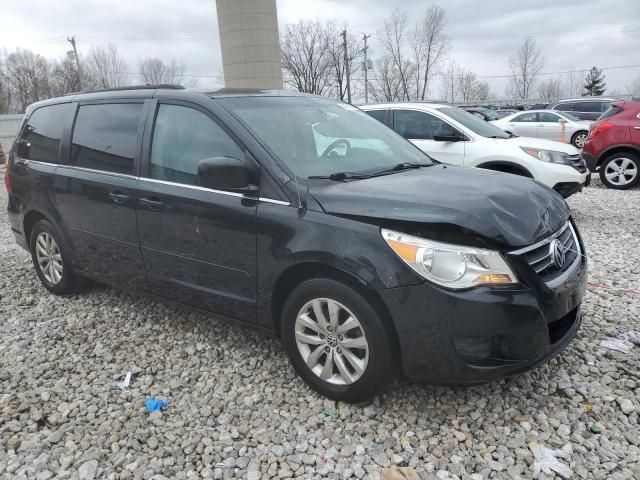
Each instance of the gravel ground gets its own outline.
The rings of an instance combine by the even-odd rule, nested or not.
[[[315,394],[296,378],[277,341],[128,293],[96,285],[80,296],[61,299],[47,293],[35,277],[29,255],[16,246],[5,217],[6,191],[0,190],[0,478],[156,478],[379,478],[382,467],[410,466],[423,478],[502,479],[533,478],[535,444],[544,445],[567,457],[558,460],[573,470],[573,478],[620,479],[640,478],[640,372],[640,347],[628,341],[629,353],[610,351],[601,346],[602,340],[630,331],[639,332],[640,286],[640,190],[618,192],[595,186],[569,200],[591,255],[589,292],[584,305],[585,316],[581,333],[565,352],[545,366],[519,377],[472,388],[438,388],[401,383],[373,403],[356,406],[331,402]],[[143,401],[152,394],[168,400],[166,411],[148,414]],[[115,387],[129,369],[133,372],[130,388],[121,391]],[[542,472],[539,478],[554,478]]]

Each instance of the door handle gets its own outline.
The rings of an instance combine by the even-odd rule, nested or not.
[[[148,198],[140,198],[139,201],[140,205],[147,207],[150,210],[156,211],[160,210],[164,207],[165,203],[160,201]]]
[[[109,196],[114,203],[119,204],[123,204],[127,202],[130,198],[130,196],[122,193],[119,191],[114,191],[109,193]]]
[[[23,168],[27,168],[29,164],[29,160],[25,159],[21,159],[19,158],[15,160],[15,166],[18,167]]]
[[[634,126],[633,128],[637,130],[640,130],[640,126]]]

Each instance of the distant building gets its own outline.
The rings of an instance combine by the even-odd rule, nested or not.
[[[225,84],[225,88],[248,88],[283,89],[283,84],[280,51],[276,0],[216,0],[217,11]]]

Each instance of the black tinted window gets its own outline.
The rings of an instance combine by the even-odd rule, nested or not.
[[[388,125],[388,111],[386,110],[372,110],[370,111],[365,111],[368,115],[386,125]]]
[[[601,102],[595,101],[586,101],[578,103],[575,110],[579,112],[601,113]]]
[[[70,103],[41,107],[33,112],[24,128],[21,139],[26,148],[20,150],[27,153],[21,156],[27,159],[52,163],[58,163],[58,155],[63,129],[69,120],[73,108]]]
[[[394,130],[406,139],[433,139],[433,133],[431,121],[430,121],[433,117],[423,112],[407,110],[394,110]]]
[[[127,103],[125,104],[105,104],[80,106],[75,123],[72,142],[72,164],[82,167],[118,173],[129,174],[134,173],[134,158],[136,154],[138,129],[143,107],[142,103]]]
[[[194,185],[199,185],[197,173],[199,162],[204,159],[218,157],[232,157],[240,159],[244,157],[242,150],[224,131],[218,124],[202,112],[188,107],[164,104],[160,105],[155,124],[151,154],[150,177],[158,179]]]

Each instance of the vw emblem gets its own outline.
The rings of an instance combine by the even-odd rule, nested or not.
[[[566,252],[565,248],[560,240],[554,239],[550,244],[550,253],[552,264],[559,268],[563,267],[565,263],[566,257]]]

